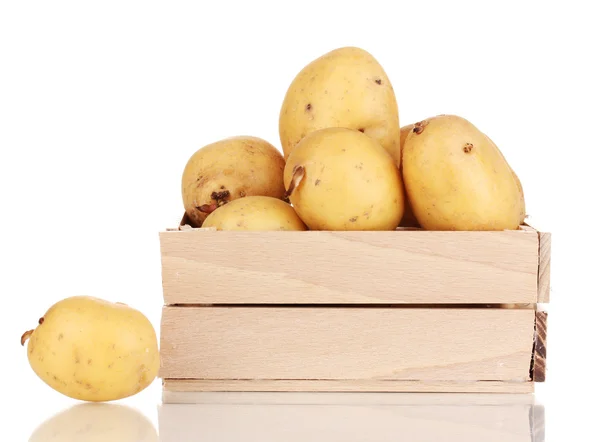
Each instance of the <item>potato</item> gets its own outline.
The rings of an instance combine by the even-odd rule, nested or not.
[[[303,137],[316,130],[331,127],[342,127],[359,130],[370,136],[387,150],[398,166],[400,161],[399,137],[400,133],[398,107],[394,90],[390,81],[382,67],[374,57],[366,51],[355,47],[343,47],[325,54],[310,63],[299,72],[287,90],[280,112],[279,125],[280,139],[286,159],[294,147]]]
[[[511,171],[519,189],[520,199],[520,225],[523,224],[526,217],[526,207],[524,193],[521,181],[517,175],[511,167]],[[493,141],[486,135],[486,137],[496,148],[501,155],[505,158],[501,151]]]
[[[523,224],[526,217],[526,207],[523,187],[521,182],[517,175],[511,167],[511,171],[516,182],[519,190],[520,199],[519,204],[520,218],[519,225]]]
[[[400,223],[400,227],[419,227],[419,223],[415,216],[407,194],[405,188],[403,188],[403,192],[405,204],[405,208],[403,217]],[[400,148],[401,154],[407,136],[412,130],[415,124],[412,124],[401,127],[400,134]]]
[[[404,203],[401,175],[394,161],[376,141],[361,132],[345,128],[328,128],[310,133],[293,149],[288,158],[284,172],[284,180],[290,200],[299,216],[311,230],[394,230],[398,225],[403,215]]]
[[[270,197],[260,196],[248,196],[248,197],[237,199],[217,209],[208,216],[204,222],[203,227],[214,227],[218,230],[233,230],[264,231],[277,230],[281,231],[288,230],[297,231],[308,230],[291,206],[287,203],[279,199]]]
[[[410,124],[404,126],[400,128],[400,152],[402,152],[405,141],[408,135],[413,129],[414,128],[414,124]]]
[[[40,320],[37,328],[25,333],[21,339],[22,345],[29,338],[27,354],[32,369],[43,381],[55,390],[71,398],[94,402],[115,400],[131,396],[145,389],[156,378],[159,367],[159,356],[157,338],[152,325],[142,313],[122,303],[111,303],[94,297],[76,296],[60,301],[53,305]]]
[[[221,140],[203,147],[194,153],[185,166],[182,178],[182,197],[187,216],[193,227],[200,227],[207,216],[218,207],[232,200],[246,196],[259,195],[283,198],[285,191],[283,184],[283,171],[285,164],[282,154],[272,145],[263,139],[247,136],[238,136]]]
[[[85,403],[75,405],[43,422],[30,436],[29,442],[158,442],[159,440],[157,432],[151,421],[138,411],[127,406],[114,404],[100,404]]]
[[[415,124],[413,131],[409,133],[404,144],[402,169],[405,186],[416,217],[423,228],[430,230],[493,230],[516,229],[520,226],[522,207],[519,187],[510,167],[500,151],[489,138],[463,117],[452,115],[440,115]]]

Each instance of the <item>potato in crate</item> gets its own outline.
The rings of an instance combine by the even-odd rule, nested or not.
[[[358,48],[339,48],[313,61],[296,76],[286,94],[280,111],[279,130],[283,153],[261,138],[246,136],[227,138],[203,147],[193,154],[183,172],[182,191],[185,215],[178,227],[160,233],[164,305],[161,327],[161,372],[165,401],[179,401],[182,393],[198,391],[386,391],[437,392],[532,392],[534,383],[545,381],[546,317],[541,306],[549,301],[550,235],[525,224],[525,199],[520,180],[494,142],[467,120],[455,115],[440,115],[400,127],[395,92],[381,65],[368,53]]]

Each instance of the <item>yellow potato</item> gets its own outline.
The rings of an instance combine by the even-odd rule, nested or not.
[[[499,150],[490,139],[466,119],[452,115],[440,115],[415,124],[413,131],[409,133],[404,144],[402,168],[405,186],[415,214],[421,226],[428,230],[494,230],[517,229],[521,221],[522,201],[518,185],[511,168]]]
[[[512,168],[511,167],[511,171],[516,182],[519,190],[520,199],[519,204],[520,219],[519,224],[521,225],[523,224],[526,217],[526,206],[525,201],[524,192],[521,181],[520,180]]]
[[[301,139],[313,131],[330,127],[342,127],[359,130],[370,136],[386,149],[398,165],[400,161],[399,130],[399,120],[398,107],[394,90],[390,81],[382,67],[372,55],[363,49],[352,47],[343,47],[325,54],[310,63],[299,72],[287,90],[280,112],[279,125],[280,139],[286,159]]]
[[[30,436],[29,442],[159,442],[158,434],[151,421],[135,409],[123,405],[82,403],[75,405],[43,422]]]
[[[377,142],[358,131],[344,128],[328,128],[313,132],[303,139],[289,155],[284,172],[284,180],[290,200],[299,216],[311,230],[394,230],[398,225],[403,215],[404,203],[401,175],[393,160]]]
[[[281,153],[272,145],[263,139],[247,136],[238,136],[221,140],[203,147],[194,153],[185,166],[182,178],[182,197],[187,216],[193,227],[199,227],[210,213],[225,203],[241,197],[255,195],[270,196],[283,199],[285,191],[282,179],[285,162]]]
[[[405,208],[403,217],[400,223],[400,227],[419,227],[419,223],[415,216],[407,194],[405,188],[403,188],[403,192],[405,204]],[[401,127],[400,134],[400,148],[401,154],[407,136],[412,130],[415,124],[412,124]]]
[[[32,369],[44,382],[57,391],[71,398],[94,402],[115,400],[131,396],[145,389],[157,376],[160,362],[157,339],[153,326],[142,313],[122,303],[112,303],[93,297],[77,296],[62,300],[53,305],[40,320],[37,328],[24,334],[21,340],[23,345],[28,338],[27,355]]]
[[[273,230],[286,231],[290,230],[297,231],[308,230],[291,206],[287,203],[279,199],[270,197],[260,196],[248,196],[248,197],[237,199],[217,209],[208,216],[204,222],[203,227],[214,227],[218,230],[268,231]]]
[[[520,225],[523,224],[526,217],[526,207],[524,193],[521,181],[517,175],[511,167],[511,171],[519,189],[520,199]],[[486,137],[496,148],[501,155],[505,158],[501,151],[493,141],[486,135]]]
[[[405,141],[408,135],[413,129],[414,128],[414,124],[410,124],[404,126],[400,128],[400,152],[402,152]]]

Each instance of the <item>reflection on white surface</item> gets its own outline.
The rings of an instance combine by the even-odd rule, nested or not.
[[[101,404],[85,403],[76,405],[52,417],[40,425],[30,437],[29,442],[155,442],[159,440],[156,430],[149,420],[135,409],[125,406],[113,404]]]
[[[430,441],[465,442],[544,442],[544,406],[536,404],[532,395],[403,394],[323,393],[181,393],[169,400],[191,403],[162,404],[159,408],[159,433],[161,442],[209,441],[214,442],[245,441],[275,442],[336,441],[369,441],[376,442],[404,440],[414,442]]]

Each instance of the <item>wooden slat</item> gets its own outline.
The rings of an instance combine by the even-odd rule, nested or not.
[[[499,404],[481,405],[460,399],[463,395],[434,394],[418,395],[425,400],[415,403],[398,401],[390,404],[389,397],[398,398],[407,394],[370,394],[376,398],[365,403],[341,404],[242,404],[216,403],[191,405],[163,404],[158,407],[158,422],[161,442],[232,441],[259,442],[358,441],[390,442],[407,441],[515,442],[543,442],[543,406],[521,403],[520,398],[526,395],[517,395],[514,402],[505,401]],[[331,394],[313,393],[311,397],[323,397]],[[479,395],[485,397],[502,395]]]
[[[164,307],[161,329],[161,377],[180,379],[266,379],[334,380],[338,379],[450,381],[529,381],[534,333],[535,311],[527,309],[439,309],[291,307]]]
[[[550,278],[551,256],[551,234],[547,232],[539,232],[539,258],[538,281],[538,303],[548,303],[550,299]]]
[[[534,350],[533,369],[532,378],[534,382],[544,382],[546,377],[546,360],[547,328],[547,312],[537,311],[535,317],[535,333]]]
[[[536,401],[535,396],[531,394],[497,393],[484,393],[480,392],[447,394],[443,393],[433,393],[425,395],[420,392],[402,392],[402,394],[388,394],[388,392],[353,392],[279,391],[200,391],[197,380],[177,380],[165,379],[163,383],[163,395],[181,400],[173,403],[186,403],[220,405],[345,405],[353,406],[386,405],[420,406],[425,405],[477,405],[481,406],[496,405],[534,405]],[[529,387],[530,393],[535,385],[530,382],[525,382]],[[388,381],[395,383],[409,383],[406,381]],[[500,384],[493,380],[490,384]]]
[[[408,231],[376,232],[229,232],[195,230],[167,231],[160,234],[164,304],[242,304],[246,303],[295,304],[337,304],[346,303],[369,304],[409,303],[431,304],[466,303],[536,303],[538,290],[538,237],[536,231],[470,232]]]
[[[177,403],[184,401],[195,404],[194,396],[187,396],[177,393],[206,392],[295,392],[400,392],[421,393],[425,392],[450,393],[532,393],[534,389],[534,382],[472,381],[459,382],[449,381],[418,381],[396,380],[174,380],[166,379],[163,389],[163,402],[168,403]]]

